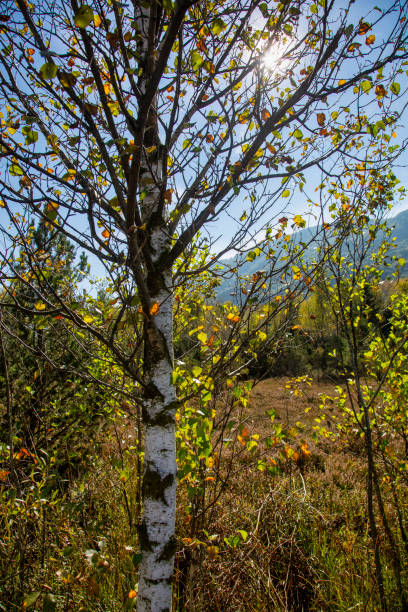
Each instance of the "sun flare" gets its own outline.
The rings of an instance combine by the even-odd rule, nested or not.
[[[277,73],[283,70],[287,65],[288,60],[284,56],[284,51],[281,45],[277,44],[267,50],[263,55],[261,62],[263,67],[269,72]]]

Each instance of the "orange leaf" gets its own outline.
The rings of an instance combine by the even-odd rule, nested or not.
[[[263,109],[262,112],[262,120],[265,121],[271,117],[271,115],[267,109]]]
[[[338,81],[338,85],[339,87],[345,84],[346,84],[346,80],[345,79],[341,79]]]
[[[137,592],[134,590],[130,590],[128,595],[129,599],[133,599],[137,596]]]
[[[241,435],[243,438],[248,436],[250,432],[248,428],[244,425],[242,428]]]
[[[384,97],[387,95],[384,86],[380,84],[376,86],[375,91],[376,96],[380,97]]]
[[[165,191],[163,196],[165,201],[169,203],[170,203],[172,199],[173,189],[169,189]]]
[[[130,31],[128,32],[124,35],[124,39],[126,42],[130,42],[131,38],[132,40],[132,35]]]
[[[358,34],[361,35],[365,35],[370,29],[371,31],[371,26],[367,22],[363,22],[361,21],[359,25]]]
[[[208,343],[207,343],[209,348],[211,349],[213,345],[215,335],[211,335],[210,339],[209,337]]]
[[[197,48],[201,51],[206,51],[206,45],[203,39],[201,38],[199,38],[196,44]]]
[[[102,232],[102,236],[107,239],[109,238],[110,234],[110,232],[106,229]]]
[[[172,85],[170,85],[167,89],[166,91],[169,93],[172,93],[170,92],[174,91],[174,86]]]
[[[369,36],[368,36],[365,41],[367,45],[372,45],[374,43],[375,39],[375,35],[373,34]]]
[[[310,451],[308,449],[308,444],[306,442],[301,445],[301,447],[302,453],[307,456],[310,455]]]
[[[152,306],[150,307],[149,312],[150,316],[156,316],[159,311],[159,306],[158,302],[154,302]]]
[[[0,481],[5,481],[7,476],[10,472],[6,470],[0,470]]]
[[[320,127],[324,127],[326,119],[326,118],[325,114],[321,112],[322,113],[317,113],[317,120],[318,124]]]

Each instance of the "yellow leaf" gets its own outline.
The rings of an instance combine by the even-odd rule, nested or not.
[[[104,85],[104,91],[107,96],[111,91],[111,84],[109,82],[105,82]]]
[[[34,307],[38,311],[42,311],[46,309],[46,305],[45,304],[41,302],[37,302]]]
[[[207,340],[207,334],[203,332],[199,332],[201,333],[197,334],[197,338],[202,344],[206,344]]]
[[[93,21],[96,28],[99,27],[102,22],[102,21],[101,17],[97,14],[94,13]]]

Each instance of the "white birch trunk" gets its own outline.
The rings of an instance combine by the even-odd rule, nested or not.
[[[171,383],[173,330],[171,272],[164,275],[164,288],[153,298],[159,303],[159,311],[154,320],[157,331],[161,338],[159,348],[154,337],[148,341],[150,350],[155,350],[155,345],[160,355],[157,361],[154,354],[150,381],[153,398],[147,399],[144,411],[145,447],[143,496],[143,512],[140,533],[140,543],[142,554],[139,581],[137,612],[170,612],[172,605],[172,584],[175,552],[176,548],[175,529],[176,495],[176,476],[177,470],[175,444],[175,415],[176,397],[174,388]],[[156,247],[162,242],[161,237],[157,235],[153,237]],[[161,249],[157,249],[155,256],[160,255]]]
[[[143,509],[139,533],[139,541],[142,557],[140,568],[137,605],[137,612],[170,612],[172,607],[172,587],[175,550],[176,479],[177,471],[175,441],[175,423],[176,395],[171,380],[173,365],[173,294],[171,269],[161,270],[158,265],[156,270],[148,272],[146,282],[151,307],[156,303],[160,310],[153,316],[148,316],[145,325],[145,369],[147,386],[143,411],[144,439]],[[169,252],[172,238],[167,235],[165,218],[155,219],[153,228],[151,222],[157,210],[162,180],[160,165],[157,158],[159,141],[155,100],[153,101],[145,132],[139,180],[139,185],[145,187],[147,193],[142,203],[142,214],[143,222],[150,225],[149,247],[153,269],[162,256]],[[149,70],[149,50],[148,39],[152,34],[149,28],[149,20],[155,4],[147,2],[140,2],[135,16],[139,33],[139,51],[144,60],[144,69]],[[142,97],[146,92],[146,80],[142,77],[139,84]],[[156,151],[148,154],[144,152],[152,146],[156,145]]]

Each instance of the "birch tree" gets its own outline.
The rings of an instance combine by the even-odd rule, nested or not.
[[[407,57],[406,2],[398,1],[363,16],[354,5],[333,0],[265,2],[258,0],[155,0],[90,0],[88,4],[43,0],[3,0],[0,17],[0,95],[2,107],[0,198],[6,273],[2,279],[5,292],[9,290],[9,278],[19,274],[12,261],[12,246],[25,249],[31,272],[19,280],[29,284],[36,277],[37,307],[44,316],[57,316],[95,336],[138,387],[143,403],[144,449],[143,515],[139,528],[141,561],[137,610],[161,612],[172,608],[172,577],[176,541],[174,532],[176,491],[175,414],[178,400],[172,383],[174,266],[181,259],[176,283],[209,268],[227,252],[252,252],[259,236],[268,250],[274,241],[276,225],[286,227],[289,218],[281,215],[292,198],[307,190],[308,171],[315,167],[339,194],[341,215],[352,219],[353,211],[346,192],[356,183],[381,184],[381,173],[397,151],[391,140],[404,104],[403,64]],[[114,288],[114,315],[103,319],[85,317],[63,294],[50,288],[37,254],[23,230],[33,217],[74,242],[104,268]],[[192,245],[198,235],[214,256],[202,267],[188,267]],[[125,322],[133,334],[127,351],[118,340],[118,331]],[[225,236],[219,247],[211,244],[220,233]],[[295,214],[293,226],[301,226],[304,220]]]

